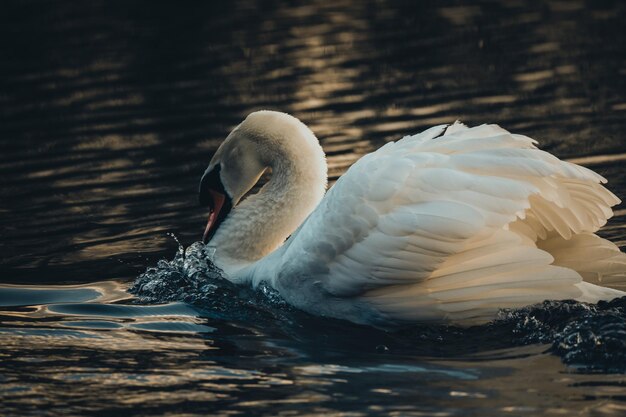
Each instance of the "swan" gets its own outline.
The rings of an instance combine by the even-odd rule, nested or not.
[[[326,157],[314,133],[297,118],[277,111],[258,111],[250,114],[228,135],[213,156],[199,184],[199,204],[210,209],[203,241],[212,254],[211,259],[234,284],[258,286],[262,281],[276,289],[289,304],[312,314],[382,327],[404,323],[427,322],[472,325],[492,320],[501,308],[517,308],[544,301],[570,299],[592,303],[624,296],[625,292],[597,285],[626,281],[626,256],[616,245],[594,234],[612,215],[611,207],[621,201],[602,185],[607,180],[589,169],[564,161],[536,147],[537,142],[526,136],[511,133],[496,125],[483,125],[470,128],[459,122],[433,127],[421,133],[391,142],[355,162],[327,193]],[[244,198],[266,170],[271,170],[271,179],[256,193]]]

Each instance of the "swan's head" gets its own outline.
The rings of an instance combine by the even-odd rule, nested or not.
[[[316,138],[306,126],[296,118],[285,113],[270,111],[258,111],[251,114],[227,136],[214,155],[200,182],[199,193],[199,201],[202,206],[209,208],[209,218],[203,237],[204,244],[208,242],[222,222],[226,219],[230,211],[257,182],[265,170],[270,167],[274,170],[286,164],[297,164],[306,168],[307,161],[297,161],[303,155],[308,157],[307,146],[318,150],[323,158],[323,153]],[[325,179],[325,162],[323,170]]]

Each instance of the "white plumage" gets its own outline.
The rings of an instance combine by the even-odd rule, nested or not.
[[[574,299],[591,302],[626,295],[620,291],[591,284],[626,281],[626,257],[615,245],[593,234],[606,223],[619,199],[601,185],[607,181],[591,170],[561,160],[535,147],[536,141],[489,124],[472,128],[456,123],[450,126],[438,126],[386,145],[356,162],[337,182],[316,207],[317,200],[305,205],[288,202],[298,194],[277,190],[272,181],[298,184],[297,188],[320,186],[307,182],[320,181],[318,164],[326,164],[315,151],[305,156],[297,146],[298,155],[280,154],[280,158],[292,158],[296,162],[309,158],[318,173],[302,182],[297,168],[277,169],[276,163],[266,162],[273,170],[272,179],[256,196],[249,198],[241,212],[237,205],[208,244],[216,247],[216,262],[233,281],[257,284],[264,280],[277,289],[289,303],[312,313],[379,325],[408,321],[431,321],[473,324],[492,319],[498,309],[524,306],[548,299]],[[309,144],[311,132],[294,117],[274,112],[257,112],[248,117],[224,143],[251,142],[249,153],[295,144],[302,135]],[[274,242],[266,242],[270,255],[223,250],[234,228],[240,239],[265,239],[256,230],[265,217],[253,207],[265,207],[272,198],[283,211],[297,206],[302,219],[309,215],[295,232],[274,217]],[[280,135],[282,124],[289,128],[290,136]],[[213,160],[209,169],[226,161]]]

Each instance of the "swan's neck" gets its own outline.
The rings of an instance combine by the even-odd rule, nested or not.
[[[246,281],[236,273],[274,251],[287,239],[315,208],[323,197],[327,182],[327,172],[324,154],[316,139],[312,144],[310,140],[302,141],[294,140],[271,153],[273,157],[268,163],[273,172],[271,178],[258,193],[249,197],[235,207],[221,225],[208,245],[216,248],[214,261],[232,281]]]

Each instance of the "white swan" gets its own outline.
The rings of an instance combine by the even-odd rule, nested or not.
[[[211,209],[203,241],[215,249],[214,261],[234,283],[257,285],[263,280],[273,287],[291,304],[310,313],[376,325],[413,321],[433,321],[469,325],[491,320],[500,308],[520,307],[550,299],[573,299],[590,302],[619,297],[626,293],[594,284],[626,280],[626,256],[612,243],[593,234],[613,215],[610,207],[621,201],[601,185],[607,180],[587,168],[566,162],[536,148],[534,140],[490,124],[469,128],[459,123],[439,126],[386,145],[356,162],[324,196],[327,181],[325,156],[314,134],[299,120],[287,114],[268,110],[252,113],[232,131],[214,155],[200,183],[200,202]],[[258,193],[240,201],[268,167],[272,173],[271,178]]]

